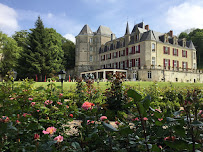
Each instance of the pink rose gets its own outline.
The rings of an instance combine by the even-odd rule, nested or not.
[[[14,98],[10,98],[10,100],[14,100]]]
[[[131,120],[133,121],[139,121],[139,118],[137,117],[133,119]]]
[[[54,127],[48,127],[45,132],[45,130],[41,131],[45,134],[50,134],[51,135],[55,133],[56,132],[56,128]]]
[[[69,116],[73,118],[73,114],[69,114]]]
[[[28,98],[28,100],[32,101],[34,99],[32,98]]]
[[[35,140],[39,140],[40,136],[40,135],[36,133],[35,135],[34,133],[34,138]]]
[[[60,135],[54,138],[54,140],[58,142],[62,142],[63,140],[63,136]]]
[[[116,122],[115,120],[115,124],[118,125],[121,123],[117,121]]]
[[[45,103],[47,105],[52,104],[54,102],[50,100],[46,100]]]
[[[162,118],[158,118],[158,121],[162,121],[164,119]]]
[[[18,120],[15,121],[17,122],[15,123],[20,124],[20,121]]]
[[[149,119],[145,117],[144,116],[143,120],[146,121]]]
[[[107,120],[107,117],[106,116],[102,116],[101,115],[100,120],[103,121]]]
[[[33,102],[32,101],[31,106],[33,106],[37,103],[35,102]]]
[[[57,102],[58,105],[62,105],[62,103],[61,102]]]
[[[93,109],[91,108],[95,105],[92,103],[88,102],[84,102],[82,106],[82,107],[84,110]]]

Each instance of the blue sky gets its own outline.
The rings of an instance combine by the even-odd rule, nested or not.
[[[191,28],[203,28],[203,21],[202,17],[203,13],[203,0],[0,0],[0,30],[9,35],[9,36],[20,30],[28,30],[34,27],[34,23],[39,15],[42,19],[45,27],[52,27],[59,33],[70,40],[74,41],[74,37],[78,34],[84,25],[88,24],[93,31],[96,31],[99,25],[109,26],[114,34],[118,37],[124,36],[126,24],[127,20],[131,31],[134,24],[144,21],[145,24],[148,24],[150,29],[160,32],[165,33],[171,30],[173,30],[176,35],[185,30]]]

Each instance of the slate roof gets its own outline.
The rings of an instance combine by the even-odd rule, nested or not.
[[[153,31],[149,30],[149,31],[143,33],[142,37],[141,37],[140,41],[152,40],[157,41],[157,38],[156,40],[155,35]]]
[[[192,41],[191,40],[186,42],[186,46],[191,49],[195,49],[196,50],[194,45]]]
[[[93,34],[93,33],[89,26],[86,24],[82,29],[79,34],[80,35],[86,35]]]
[[[127,21],[126,31],[125,34],[126,35],[130,34],[129,30],[129,26]]]
[[[111,34],[113,34],[110,28],[105,26],[100,25],[97,31],[97,34],[104,35],[111,36]]]

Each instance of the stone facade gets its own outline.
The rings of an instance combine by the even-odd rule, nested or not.
[[[91,71],[101,69],[120,69],[127,70],[127,79],[132,80],[155,81],[187,82],[203,82],[203,76],[202,71],[197,70],[196,54],[196,50],[192,42],[193,41],[187,41],[184,39],[179,39],[173,35],[173,31],[163,34],[149,29],[149,25],[145,26],[143,22],[135,25],[131,33],[129,31],[128,23],[126,29],[124,36],[119,38],[115,38],[115,36],[109,28],[104,26],[100,26],[96,32],[92,32],[88,25],[85,25],[81,31],[76,37],[76,64],[75,71],[78,76],[82,72]]]

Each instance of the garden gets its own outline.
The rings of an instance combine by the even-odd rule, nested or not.
[[[180,89],[174,86],[159,87],[156,82],[148,87],[136,86],[124,84],[123,74],[117,73],[110,77],[104,89],[94,84],[93,80],[89,80],[85,82],[78,78],[74,88],[65,89],[62,94],[61,88],[51,81],[45,86],[37,86],[33,80],[26,79],[13,84],[13,80],[8,77],[0,84],[0,151],[5,152],[19,152],[23,151],[27,152],[31,151],[38,152],[98,152],[102,151],[129,152],[167,152],[186,151],[199,152],[203,151],[203,97],[202,86],[189,86]]]

